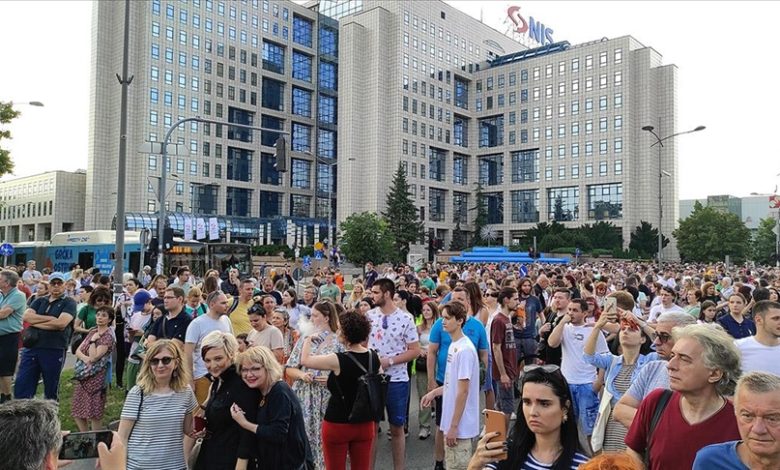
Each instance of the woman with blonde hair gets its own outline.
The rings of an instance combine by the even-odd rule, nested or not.
[[[365,290],[363,285],[359,282],[354,282],[350,297],[348,299],[346,304],[348,309],[356,309],[359,305],[365,295]]]
[[[301,406],[297,396],[283,380],[283,370],[272,351],[263,345],[247,349],[237,357],[238,370],[245,384],[250,388],[260,392],[261,397],[256,408],[242,409],[237,403],[231,406],[231,416],[246,432],[254,447],[255,452],[251,468],[261,470],[314,468],[311,455],[311,450],[307,436]],[[239,458],[235,469],[245,470],[249,463],[248,459]],[[312,441],[319,447],[320,441]],[[248,437],[242,436],[242,440]]]
[[[238,354],[238,342],[233,335],[220,331],[214,331],[205,336],[201,345],[201,355],[212,381],[207,402],[195,415],[205,417],[206,427],[196,435],[204,438],[201,448],[194,466],[194,470],[235,470],[238,459],[247,460],[251,458],[254,439],[242,430],[238,423],[232,419],[230,408],[234,403],[243,409],[249,410],[256,406],[260,399],[260,392],[247,386],[238,373],[234,363]]]
[[[181,470],[187,467],[184,454],[184,435],[193,435],[193,413],[198,405],[190,385],[191,378],[183,363],[182,350],[175,341],[166,339],[154,342],[147,350],[139,371],[136,384],[128,393],[122,410],[119,428],[119,434],[127,445],[128,460],[127,465],[128,470],[154,469],[159,470]]]

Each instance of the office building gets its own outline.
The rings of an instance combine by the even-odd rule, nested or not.
[[[330,216],[339,221],[358,211],[382,212],[393,173],[402,165],[427,232],[448,244],[457,225],[467,232],[473,228],[476,183],[480,183],[498,243],[510,244],[536,223],[557,220],[569,227],[605,220],[615,224],[627,246],[631,232],[642,220],[658,225],[659,195],[663,206],[663,232],[670,235],[678,218],[677,148],[673,139],[664,145],[660,161],[651,135],[640,128],[651,124],[661,136],[675,132],[677,123],[676,66],[663,64],[662,55],[629,36],[575,44],[536,31],[539,44],[524,44],[441,1],[315,0],[304,4],[267,0],[178,2],[158,0],[132,4],[130,113],[127,218],[153,224],[159,175],[165,171],[173,189],[167,199],[176,230],[183,214],[221,215],[231,227],[245,226],[247,234],[258,221],[295,219],[296,223],[323,226]],[[86,228],[108,228],[115,212],[114,202],[88,197],[116,184],[120,88],[113,74],[121,69],[123,4],[115,2],[95,2],[93,36],[93,88]],[[133,153],[140,142],[160,140],[173,122],[196,114],[211,119],[282,129],[289,134],[292,156],[288,173],[278,175],[272,165],[274,134],[190,122],[172,133],[181,150],[164,170],[159,156]],[[675,257],[674,241],[664,256]]]
[[[153,0],[149,2],[131,2],[130,72],[135,77],[129,89],[127,199],[127,228],[155,227],[159,201],[157,190],[161,173],[167,175],[166,207],[175,232],[182,232],[184,215],[220,216],[223,228],[232,232],[233,239],[254,239],[261,219],[274,221],[275,238],[282,238],[286,218],[308,225],[327,220],[329,211],[335,213],[335,172],[337,132],[338,28],[336,21],[295,3],[264,0],[238,1],[195,0],[187,2]],[[89,168],[87,183],[86,229],[111,228],[117,203],[104,195],[106,188],[116,188],[119,138],[120,87],[114,75],[122,68],[124,2],[95,2],[93,12]],[[287,173],[279,173],[274,167],[274,144],[279,134],[199,122],[187,122],[175,129],[170,140],[178,149],[165,168],[160,155],[138,153],[136,149],[146,141],[163,141],[166,131],[180,119],[197,116],[216,121],[285,131],[291,156]]]
[[[84,169],[74,172],[52,171],[30,176],[0,182],[0,239],[10,243],[33,241],[48,241],[53,234],[66,231],[83,230],[86,175]]]
[[[688,199],[679,201],[679,206],[680,218],[683,220],[690,216],[697,201],[705,207],[712,207],[723,212],[731,213],[736,215],[744,222],[745,226],[755,234],[762,219],[770,219],[777,220],[778,216],[778,208],[771,208],[769,199],[771,195],[756,195],[744,197],[738,197],[730,195],[711,195],[701,199]]]

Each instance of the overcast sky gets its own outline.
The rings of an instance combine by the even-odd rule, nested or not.
[[[780,15],[780,2],[594,1],[545,1],[447,1],[451,4],[503,32],[507,29],[506,8],[518,4],[524,17],[532,16],[553,28],[555,41],[567,40],[574,44],[607,37],[630,35],[663,54],[664,63],[678,66],[678,131],[705,125],[707,130],[678,138],[681,200],[715,194],[748,195],[752,192],[770,193],[780,180],[780,157],[768,138],[778,132],[776,112],[780,107],[779,69],[776,22]],[[87,167],[91,3],[87,1],[5,1],[0,1],[0,45],[0,101],[43,101],[46,107],[18,107],[24,114],[9,126],[14,140],[2,142],[5,148],[11,148],[18,177],[55,169],[72,170]]]

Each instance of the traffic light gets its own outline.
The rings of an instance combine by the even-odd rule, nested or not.
[[[163,247],[165,250],[169,250],[173,245],[173,237],[174,233],[172,228],[166,226],[164,229],[163,236],[164,234],[163,243]]]
[[[279,136],[276,141],[275,145],[275,159],[274,168],[279,172],[287,172],[287,153],[286,140],[283,136]]]

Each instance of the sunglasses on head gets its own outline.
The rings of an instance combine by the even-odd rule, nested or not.
[[[639,324],[634,321],[631,319],[625,318],[621,318],[620,321],[620,329],[627,328],[631,330],[639,330],[640,328]]]
[[[536,364],[528,365],[523,368],[524,374],[532,371],[540,370],[547,373],[554,373],[560,370],[560,366],[553,364],[546,364],[542,365]]]

